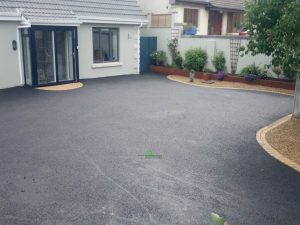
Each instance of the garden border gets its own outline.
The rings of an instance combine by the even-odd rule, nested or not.
[[[188,83],[178,80],[175,79],[171,77],[173,75],[168,75],[167,78],[168,79],[172,81],[182,83],[182,84],[194,86],[206,88],[224,89],[235,90],[243,90],[248,91],[261,92],[277,94],[280,94],[288,96],[294,97],[294,95],[278,91],[262,90],[247,88],[229,87],[216,87],[204,85],[201,85],[193,83]]]
[[[256,138],[261,147],[270,155],[284,164],[290,167],[298,172],[300,172],[300,165],[289,159],[283,155],[271,146],[268,142],[266,138],[266,134],[271,130],[277,127],[286,122],[292,118],[292,115],[288,115],[276,121],[270,125],[263,128],[258,131],[256,135]]]
[[[295,90],[295,82],[285,81],[264,80],[260,79],[261,80],[256,80],[251,82],[247,82],[243,77],[241,77],[234,75],[225,75],[224,80],[224,81],[237,82],[255,85],[259,85],[269,87],[276,88],[280,88],[288,90]],[[189,77],[189,73],[187,70],[172,68],[168,67],[151,65],[150,68],[151,72],[159,73],[165,75],[175,75]],[[195,78],[203,79],[204,78],[204,74],[208,74],[209,75],[211,80],[217,80],[217,78],[216,73],[211,73],[197,72],[195,76]]]

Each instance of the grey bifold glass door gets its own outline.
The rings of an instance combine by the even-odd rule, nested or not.
[[[38,84],[46,84],[56,82],[56,70],[55,63],[54,36],[54,32],[52,31],[43,30],[39,31],[35,31],[35,38],[36,56],[37,76],[38,80]]]
[[[56,50],[57,64],[57,69],[58,77],[59,81],[69,81],[74,79],[73,62],[73,57],[72,36],[72,31],[57,31],[56,34],[56,45],[57,52]]]
[[[75,55],[74,36],[75,35],[73,30],[55,30],[42,29],[34,31],[35,46],[36,76],[36,80],[37,86],[49,84],[61,83],[75,80],[75,69],[74,64],[76,59]]]

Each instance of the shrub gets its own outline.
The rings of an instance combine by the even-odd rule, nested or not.
[[[180,69],[184,66],[182,66],[183,64],[183,59],[181,55],[177,55],[174,61],[175,66]]]
[[[259,67],[254,64],[247,66],[242,69],[241,71],[241,75],[245,77],[245,80],[250,81],[252,81],[256,79],[267,79],[267,71],[259,68]]]
[[[184,64],[185,66],[188,70],[203,71],[204,68],[207,62],[207,53],[203,50],[200,48],[196,48],[198,49],[191,49],[186,51],[185,56],[185,60]]]
[[[178,39],[175,38],[170,41],[169,40],[168,47],[172,60],[172,66],[178,68],[180,68],[181,70],[183,62],[183,58],[181,56],[179,51],[178,50]]]
[[[215,55],[212,61],[212,62],[214,66],[217,71],[217,72],[224,71],[225,71],[226,67],[226,60],[224,54],[224,52],[220,51],[218,51]]]
[[[240,74],[243,76],[248,75],[246,74],[251,74],[259,76],[259,75],[263,74],[262,70],[254,64],[247,66],[242,69]]]
[[[157,51],[153,53],[152,52],[151,56],[154,61],[155,65],[165,65],[167,60],[167,57],[165,52],[163,51]]]
[[[175,38],[173,39],[172,40],[168,42],[168,47],[172,61],[172,64],[175,64],[175,60],[178,55],[180,54],[178,50],[178,39]]]
[[[208,68],[204,68],[203,71],[204,72],[209,73],[213,73],[214,71],[212,69]]]

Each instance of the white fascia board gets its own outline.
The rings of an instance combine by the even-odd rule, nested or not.
[[[54,22],[50,20],[36,20],[28,21],[31,25],[48,26],[77,26],[77,27],[81,25],[82,23],[81,21],[74,19],[76,20],[68,20],[70,21],[62,20],[58,20]]]
[[[16,11],[13,11],[9,12],[0,12],[0,21],[20,21],[22,20],[22,16],[20,12]]]
[[[6,16],[0,15],[0,21],[22,21],[22,20],[21,16]]]
[[[83,22],[81,23],[98,23],[115,24],[121,24],[136,25],[140,25],[141,23],[146,24],[144,23],[148,23],[148,21],[147,19],[143,20],[133,19],[115,18],[97,17],[83,16],[79,16],[81,17],[77,17]]]
[[[31,25],[42,26],[73,26],[78,27],[82,24],[80,23],[53,23],[37,22],[32,22]]]

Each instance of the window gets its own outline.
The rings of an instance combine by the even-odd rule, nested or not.
[[[93,28],[93,55],[94,63],[116,62],[119,61],[119,30],[116,28]]]
[[[222,31],[222,16],[223,16],[220,12],[216,11],[210,11],[209,14],[208,35],[221,35]]]
[[[184,11],[184,23],[191,24],[197,27],[198,27],[198,16],[199,14],[197,9],[191,9],[185,8]]]
[[[244,16],[243,13],[228,13],[227,28],[227,33],[238,33],[243,27],[242,28],[243,20]]]
[[[167,27],[171,27],[171,15],[169,14],[157,14],[155,15],[151,15],[151,27],[155,27],[157,28],[161,27],[162,28]]]

